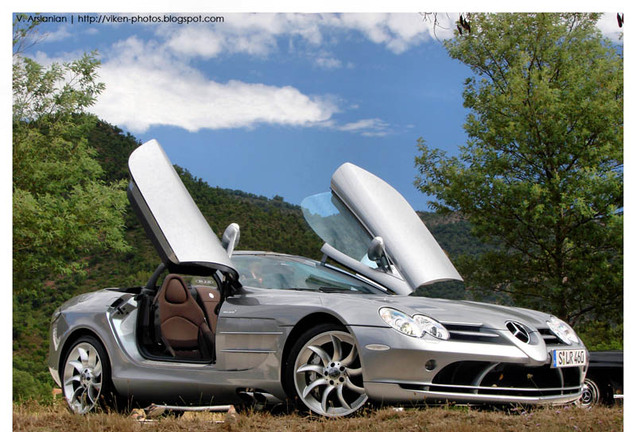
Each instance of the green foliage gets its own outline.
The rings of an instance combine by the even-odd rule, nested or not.
[[[497,291],[509,294],[516,304],[550,311],[574,324],[590,319],[619,322],[622,316],[623,138],[623,61],[615,48],[601,36],[595,25],[598,16],[593,14],[472,14],[470,34],[459,35],[445,44],[450,56],[470,66],[475,75],[467,79],[464,92],[464,105],[471,110],[465,124],[469,139],[458,157],[449,157],[439,150],[429,148],[421,138],[418,143],[420,154],[416,159],[419,174],[415,185],[438,200],[430,204],[440,212],[459,212],[470,222],[475,236],[492,247],[477,257],[464,257],[456,261],[471,290]]]
[[[99,63],[92,53],[73,62],[61,65],[54,64],[46,68],[27,58],[15,56],[13,74],[13,224],[14,251],[13,262],[14,274],[20,284],[40,273],[68,274],[80,271],[85,267],[84,256],[108,249],[125,250],[126,245],[123,239],[123,217],[126,201],[123,182],[106,183],[102,179],[102,168],[95,158],[97,153],[87,144],[86,135],[96,121],[94,117],[78,115],[83,109],[92,104],[103,85],[95,82],[97,68]]]
[[[124,237],[124,215],[126,207],[125,181],[104,181],[97,151],[88,142],[88,132],[96,126],[97,118],[82,113],[105,87],[95,80],[99,63],[94,52],[72,62],[45,67],[22,55],[28,41],[32,41],[38,21],[22,22],[14,25],[13,92],[13,145],[12,150],[13,174],[13,298],[14,399],[50,396],[51,379],[46,366],[48,324],[53,309],[76,292],[77,283],[83,279],[91,257],[106,252],[122,253],[128,250]]]
[[[66,298],[53,290],[45,288],[40,288],[37,290],[33,289],[18,296],[13,295],[13,399],[17,401],[29,399],[36,399],[42,402],[50,400],[53,381],[47,368],[46,357],[49,345],[45,342],[51,315],[55,307]]]
[[[474,256],[490,249],[472,235],[470,223],[456,213],[442,214],[438,213],[418,212],[418,214],[443,249],[449,256],[454,263],[463,256]],[[456,300],[471,299],[475,297],[473,293],[466,290],[465,283],[458,281],[445,281],[419,287],[412,295]],[[480,297],[480,299],[495,301],[500,300],[492,296]]]
[[[17,402],[27,400],[36,400],[40,402],[52,402],[51,391],[51,386],[44,381],[24,370],[13,368],[13,400]]]
[[[590,321],[576,331],[581,339],[582,339],[588,350],[593,351],[622,350],[623,348],[623,324],[611,325],[606,322],[594,321]]]
[[[14,15],[13,26],[13,51],[14,55],[19,55],[39,41],[42,37],[39,33],[37,27],[41,22],[38,18],[40,18],[40,14],[29,14],[19,13]]]
[[[299,207],[285,202],[281,197],[276,197],[272,200],[243,192],[211,187],[204,181],[193,176],[186,170],[176,167],[186,187],[213,229],[220,237],[228,225],[233,222],[238,223],[241,229],[239,249],[275,251],[317,258],[321,256],[320,249],[322,242],[308,227],[302,216],[302,212]]]
[[[129,133],[124,133],[121,129],[95,117],[92,126],[87,133],[87,137],[90,147],[94,149],[103,171],[103,177],[104,181],[110,182],[127,181],[129,178],[128,165],[128,156],[141,142]]]
[[[92,105],[105,87],[103,83],[96,82],[97,70],[99,63],[96,57],[96,53],[90,53],[74,61],[61,64],[55,63],[47,67],[41,65],[32,59],[18,55],[14,56],[13,67],[13,123],[21,122],[44,121],[54,121],[66,115],[80,112],[87,107]]]

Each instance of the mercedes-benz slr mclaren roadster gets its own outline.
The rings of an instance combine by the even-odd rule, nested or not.
[[[231,224],[219,240],[196,206],[160,145],[154,139],[138,147],[130,156],[129,199],[158,252],[161,263],[145,286],[134,288],[109,288],[75,297],[56,309],[51,322],[49,368],[73,412],[84,413],[115,397],[139,403],[202,405],[239,403],[249,400],[264,404],[297,403],[299,407],[324,416],[344,416],[359,410],[366,402],[409,404],[453,401],[465,403],[567,403],[579,399],[588,361],[586,348],[567,324],[552,315],[530,310],[464,301],[455,301],[408,296],[421,285],[462,278],[407,201],[383,180],[348,162],[333,173],[330,192],[309,197],[302,202],[303,216],[324,242],[322,261],[270,252],[234,251],[240,236],[239,225]]]

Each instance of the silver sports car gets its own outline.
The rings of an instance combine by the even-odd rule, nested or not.
[[[159,144],[153,140],[138,147],[130,156],[129,199],[158,252],[162,262],[145,286],[134,288],[109,288],[75,297],[56,309],[51,322],[49,366],[72,411],[83,414],[105,401],[122,398],[140,403],[201,405],[250,401],[275,404],[288,400],[323,416],[344,416],[359,410],[368,400],[381,403],[456,402],[475,403],[565,403],[579,399],[589,354],[575,333],[566,323],[551,315],[530,310],[464,301],[454,301],[408,296],[421,285],[462,278],[407,201],[383,180],[348,162],[333,173],[330,192],[309,197],[302,202],[303,216],[324,242],[322,261],[270,252],[234,251],[240,236],[239,226],[231,223],[220,241],[203,217]]]

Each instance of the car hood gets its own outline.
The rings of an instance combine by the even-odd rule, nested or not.
[[[506,340],[515,345],[523,352],[538,363],[544,363],[549,359],[545,344],[553,337],[544,338],[549,332],[547,322],[550,318],[549,314],[527,309],[475,302],[428,298],[424,297],[367,295],[366,296],[346,294],[326,294],[321,297],[323,303],[343,316],[343,320],[352,326],[378,325],[382,321],[378,313],[379,309],[385,307],[393,308],[410,316],[417,314],[425,315],[442,323],[451,334],[451,341],[471,340],[475,337],[486,337],[492,342],[499,340]],[[521,327],[525,329],[531,342],[524,341],[517,337],[509,324],[513,324],[515,329]],[[584,346],[579,342],[567,347],[573,348]],[[501,337],[506,339],[496,339]]]
[[[199,273],[220,270],[236,279],[238,274],[226,251],[186,189],[175,169],[159,143],[154,139],[136,148],[129,157],[129,168],[131,179],[128,190],[128,196],[132,205],[163,262],[173,272],[186,272]]]
[[[301,205],[305,218],[314,231],[327,243],[322,249],[329,257],[400,294],[409,294],[421,286],[439,281],[463,280],[447,256],[417,214],[401,194],[380,178],[351,163],[345,163],[336,170],[331,179],[331,193],[315,195],[305,199]],[[381,271],[368,257],[368,250],[371,240],[380,236],[391,266]]]
[[[462,300],[454,300],[408,296],[389,296],[379,301],[382,305],[392,307],[412,315],[417,313],[429,316],[443,323],[463,323],[478,324],[488,328],[501,330],[506,328],[506,323],[510,321],[518,321],[534,329],[545,328],[550,315],[542,312],[523,308]]]

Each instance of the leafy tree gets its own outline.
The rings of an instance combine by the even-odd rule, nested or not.
[[[102,170],[95,158],[96,153],[87,143],[85,135],[97,120],[92,116],[77,115],[94,102],[104,85],[96,82],[96,73],[99,63],[94,52],[72,62],[45,67],[16,51],[13,60],[13,225],[14,252],[13,261],[15,287],[23,286],[29,280],[42,273],[67,274],[81,270],[84,266],[81,257],[107,249],[124,250],[126,245],[123,239],[123,217],[126,201],[123,183],[106,183],[101,180]],[[20,45],[29,32],[14,28],[14,46]]]
[[[13,51],[14,55],[23,53],[31,47],[43,39],[43,36],[38,31],[37,27],[40,23],[40,14],[38,13],[31,15],[22,13],[14,14],[13,29]]]
[[[457,33],[445,45],[451,57],[468,65],[475,74],[465,81],[464,105],[471,110],[464,125],[469,138],[457,157],[450,157],[440,150],[429,148],[421,138],[416,165],[419,171],[416,183],[420,190],[436,198],[430,205],[439,211],[458,211],[470,221],[477,238],[495,247],[475,258],[464,258],[458,263],[469,287],[477,290],[506,292],[519,305],[549,310],[574,324],[590,319],[618,321],[622,315],[623,143],[623,56],[595,27],[597,14],[471,14],[470,32]]]
[[[29,398],[50,399],[51,376],[46,369],[46,339],[48,319],[53,309],[72,294],[81,279],[90,257],[108,251],[126,251],[127,247],[124,237],[124,214],[127,201],[123,181],[103,181],[103,171],[97,159],[99,155],[86,139],[97,124],[97,118],[83,113],[105,87],[96,81],[96,73],[99,63],[94,52],[72,62],[43,66],[23,54],[37,38],[37,22],[14,21],[13,91],[13,293],[13,328],[14,344],[13,369],[14,401]]]

